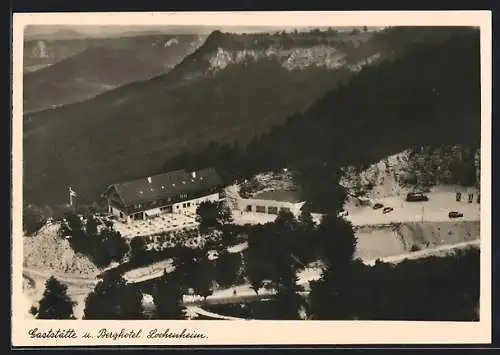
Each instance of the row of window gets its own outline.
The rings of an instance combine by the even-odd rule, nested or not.
[[[163,205],[167,204],[173,201],[171,197],[167,197],[169,198],[161,200],[156,201],[156,200],[151,202],[151,204],[152,206]],[[188,194],[187,193],[183,193],[179,195],[179,199],[186,199],[188,198]],[[140,203],[138,204],[134,204],[133,207],[135,209],[140,209],[144,207],[144,205]]]
[[[278,211],[290,212],[290,208],[286,207],[282,207],[280,208],[272,206],[267,207],[267,211],[265,206],[258,205],[255,207],[255,211],[259,213],[279,214],[278,213]],[[252,212],[253,210],[253,206],[251,205],[247,205],[246,210],[248,212]]]

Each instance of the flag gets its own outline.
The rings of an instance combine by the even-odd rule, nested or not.
[[[73,188],[69,187],[69,193],[71,197],[77,197],[77,193],[73,190],[71,189]]]

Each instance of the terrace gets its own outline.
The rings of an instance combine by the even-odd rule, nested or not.
[[[125,223],[115,220],[114,223],[114,227],[124,238],[129,239],[139,236],[150,236],[172,231],[187,229],[193,229],[197,228],[199,223],[196,220],[196,216],[192,214],[178,214],[166,213],[161,215],[144,220],[134,220],[129,223]]]

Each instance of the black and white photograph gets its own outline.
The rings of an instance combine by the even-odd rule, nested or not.
[[[42,14],[22,27],[17,90],[18,154],[18,235],[13,235],[20,281],[15,302],[19,324],[37,321],[36,325],[22,330],[28,338],[47,338],[58,328],[41,320],[72,320],[71,327],[95,320],[93,339],[107,340],[140,337],[127,320],[158,324],[144,332],[144,338],[183,338],[209,321],[228,320],[211,326],[237,329],[241,321],[292,321],[303,329],[317,321],[363,321],[457,323],[467,326],[489,320],[484,271],[484,245],[489,246],[489,171],[490,157],[488,140],[491,109],[484,101],[491,69],[484,67],[485,32],[491,29],[466,20],[452,25],[410,21],[408,25],[374,20],[376,13],[350,25],[331,16],[330,20],[258,22],[259,18],[225,21],[232,13],[227,13],[221,21],[181,23],[153,20],[116,23],[101,16],[98,21],[44,22]],[[164,326],[178,320],[193,321],[188,327]],[[103,321],[120,321],[108,329]]]

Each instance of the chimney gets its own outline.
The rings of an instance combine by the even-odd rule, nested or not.
[[[147,179],[148,183],[152,183],[152,181],[151,177],[148,177]]]
[[[196,178],[196,171],[194,171],[190,174],[192,174],[192,178]]]

